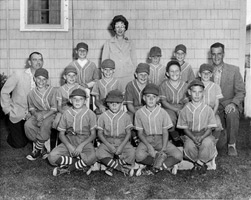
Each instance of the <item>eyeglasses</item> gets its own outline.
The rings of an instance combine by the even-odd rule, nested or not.
[[[116,29],[125,29],[125,26],[115,26]]]

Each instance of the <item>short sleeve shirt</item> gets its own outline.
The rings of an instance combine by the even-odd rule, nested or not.
[[[184,129],[188,129],[194,132],[199,132],[209,128],[217,127],[215,116],[213,111],[211,107],[210,107],[206,104],[202,102],[197,106],[196,106],[191,102],[190,102],[186,104],[186,105],[180,112],[177,124],[177,128]]]
[[[181,67],[181,80],[182,80],[187,83],[188,83],[195,79],[195,77],[192,67],[189,63],[186,62],[185,61]]]
[[[149,80],[152,84],[153,83],[157,85],[160,85],[163,81],[165,79],[166,67],[161,64],[160,64],[156,66],[151,63],[149,64],[150,66],[150,71]]]
[[[171,120],[168,114],[164,109],[159,106],[156,106],[156,107],[152,112],[147,109],[146,106],[144,106],[138,110],[135,114],[135,126],[136,130],[144,130],[144,133],[147,135],[162,135],[163,133],[163,129],[168,129],[172,127],[173,125]]]
[[[52,87],[53,86],[48,86],[43,94],[36,88],[35,88],[29,92],[28,97],[28,101],[29,111],[35,110],[36,111],[48,111],[50,110],[57,111],[56,94],[56,88]]]
[[[214,108],[215,104],[215,100],[218,99],[223,98],[222,92],[220,87],[219,85],[215,83],[210,81],[211,82],[205,83],[204,82],[205,87],[204,92],[203,102],[210,106],[212,108]]]
[[[117,137],[124,138],[126,135],[126,129],[131,129],[133,126],[130,117],[126,112],[122,111],[122,110],[117,113],[113,113],[109,110],[108,110],[102,114],[101,115],[98,119],[98,125],[97,129],[102,130],[103,130],[105,136],[113,137]]]
[[[103,78],[99,80],[94,84],[91,94],[95,96],[95,95],[99,95],[100,99],[104,99],[108,93],[109,92],[112,90],[118,89],[119,90],[123,93],[122,88],[119,82],[120,81],[115,78],[110,79],[112,80],[107,81]]]
[[[175,87],[171,84],[169,80],[168,79],[164,81],[163,82],[160,86],[160,99],[165,100],[169,103],[172,104],[179,104],[183,103],[187,100],[186,96],[187,88],[187,84],[183,81],[181,80],[179,83],[177,87]]]
[[[78,112],[72,108],[69,109],[64,112],[62,116],[57,129],[59,130],[57,131],[65,131],[69,128],[73,128],[74,132],[75,133],[79,135],[85,135],[89,136],[90,135],[90,131],[96,128],[97,125],[96,116],[91,110],[86,107],[85,107],[80,111]]]

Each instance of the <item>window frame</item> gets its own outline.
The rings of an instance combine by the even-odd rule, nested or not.
[[[62,0],[61,3],[61,23],[59,24],[28,24],[28,0],[20,0],[20,31],[68,31],[69,29],[69,17],[68,19],[69,11],[69,0]]]

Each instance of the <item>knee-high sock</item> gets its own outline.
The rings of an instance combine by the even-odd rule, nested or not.
[[[152,156],[148,156],[143,160],[138,163],[140,163],[146,165],[152,166],[154,162],[154,158]]]
[[[68,156],[62,156],[59,158],[58,159],[55,163],[60,166],[63,165],[70,165],[74,163],[79,159]]]

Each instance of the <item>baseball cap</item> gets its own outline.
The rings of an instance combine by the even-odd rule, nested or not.
[[[69,97],[71,98],[75,96],[79,96],[87,98],[88,97],[85,91],[79,88],[74,90],[73,90]]]
[[[205,63],[201,65],[199,71],[201,74],[203,71],[207,71],[206,70],[211,72],[212,74],[213,70],[213,66],[209,64],[205,64]]]
[[[153,94],[157,96],[159,96],[159,88],[156,84],[150,83],[148,84],[147,84],[143,90],[143,95],[148,94]]]
[[[198,80],[199,79],[195,79],[191,82],[190,83],[188,87],[189,89],[193,86],[200,86],[204,88],[205,88],[205,87],[202,81]]]
[[[103,68],[108,68],[115,69],[115,62],[114,61],[110,59],[107,59],[103,61],[101,65],[101,68],[105,69]]]
[[[182,50],[185,54],[186,52],[186,46],[182,44],[180,44],[175,47],[175,52],[180,51],[178,50]]]
[[[106,102],[122,103],[124,100],[122,92],[117,89],[115,90],[113,90],[108,93],[106,97]]]
[[[149,64],[145,63],[139,63],[136,69],[136,73],[140,73],[144,72],[148,74],[148,76],[150,72],[150,68]]]
[[[177,65],[180,69],[180,65],[178,61],[174,60],[170,61],[167,63],[166,69],[166,73],[167,71],[168,73],[170,66],[175,65]]]
[[[80,42],[82,43],[78,43],[76,47],[76,50],[80,50],[78,49],[83,48],[87,51],[88,51],[88,45],[86,43]]]
[[[49,77],[48,71],[47,70],[43,68],[40,68],[36,70],[34,76],[35,77],[42,76],[48,79]]]
[[[151,48],[150,51],[149,56],[152,57],[157,56],[161,56],[161,49],[159,47],[155,46]]]
[[[70,65],[66,67],[64,71],[65,76],[66,75],[71,72],[77,74],[77,70],[76,67]]]

